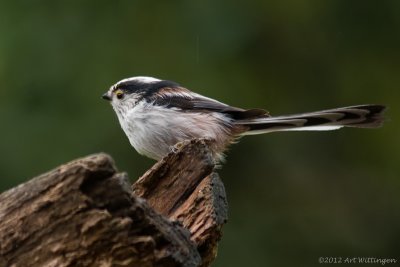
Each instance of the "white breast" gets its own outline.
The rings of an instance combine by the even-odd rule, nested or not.
[[[118,115],[122,128],[128,137],[131,144],[139,153],[154,159],[159,160],[170,152],[172,146],[179,142],[190,139],[197,138],[206,138],[214,140],[219,143],[224,144],[231,138],[230,128],[232,120],[222,114],[214,113],[184,112],[176,109],[157,106],[143,102],[141,102],[127,112],[125,115]]]

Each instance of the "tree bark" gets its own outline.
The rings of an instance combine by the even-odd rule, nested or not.
[[[208,141],[204,140],[193,140],[180,143],[181,149],[165,158],[156,164],[141,177],[133,186],[133,190],[134,194],[146,199],[151,207],[158,212],[171,219],[179,221],[191,234],[191,240],[196,244],[202,258],[202,266],[209,266],[211,262],[215,259],[217,251],[217,246],[222,234],[222,225],[226,223],[228,206],[224,186],[217,173],[214,172],[214,162],[208,149]]]
[[[111,158],[104,154],[93,155],[61,166],[26,183],[0,194],[0,266],[175,266],[209,266],[216,254],[217,243],[221,236],[221,227],[226,221],[227,207],[224,187],[217,174],[213,173],[214,167],[206,141],[194,140],[181,144],[178,149],[156,164],[133,185],[133,192],[130,187],[127,175],[117,171]]]

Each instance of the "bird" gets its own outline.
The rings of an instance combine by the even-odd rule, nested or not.
[[[207,139],[215,162],[223,162],[226,150],[242,136],[285,131],[322,131],[339,129],[343,127],[374,128],[381,126],[384,120],[383,113],[385,109],[385,105],[372,104],[357,105],[291,115],[277,116],[271,116],[265,109],[245,109],[231,106],[213,99],[194,92],[173,81],[144,76],[138,76],[120,80],[109,88],[102,98],[110,102],[116,114],[122,129],[137,152],[154,160],[160,160],[172,151],[184,141],[194,139]]]

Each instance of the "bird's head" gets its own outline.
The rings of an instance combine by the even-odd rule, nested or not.
[[[133,77],[122,80],[111,86],[109,90],[102,96],[103,99],[108,100],[116,111],[122,109],[130,108],[134,106],[141,100],[145,100],[152,95],[162,88],[167,87],[173,87],[178,85],[173,82],[150,77],[140,76],[136,76],[138,77]]]

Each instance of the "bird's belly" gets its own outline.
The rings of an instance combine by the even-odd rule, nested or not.
[[[132,146],[141,154],[154,159],[159,160],[171,151],[173,145],[185,140],[202,137],[195,134],[190,134],[186,131],[185,126],[181,124],[176,124],[174,121],[162,120],[149,117],[145,120],[138,120],[131,123],[131,130],[126,131],[127,135]]]
[[[197,113],[186,113],[170,109],[162,108],[162,110],[155,110],[156,106],[146,111],[133,113],[121,124],[132,146],[141,154],[154,159],[159,160],[170,152],[172,146],[182,141],[195,138],[205,138],[215,140],[221,143],[226,143],[226,140],[231,138],[229,130],[229,124],[224,117],[219,118],[214,115]]]
[[[146,131],[137,130],[132,134],[128,137],[131,144],[135,149],[139,153],[148,157],[158,160],[160,159],[171,151],[171,146],[172,146],[180,141],[179,139],[171,140],[170,138],[160,135],[156,133],[153,133]]]

